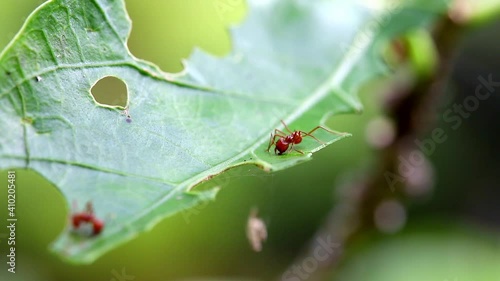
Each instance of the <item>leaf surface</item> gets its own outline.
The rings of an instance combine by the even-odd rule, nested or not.
[[[384,72],[385,68],[380,59],[381,48],[394,35],[432,22],[438,14],[433,9],[425,10],[403,7],[390,11],[374,11],[354,2],[285,0],[251,1],[248,18],[242,25],[232,30],[233,52],[220,59],[197,49],[185,63],[185,72],[175,75],[164,73],[157,67],[130,54],[126,44],[131,26],[123,1],[109,0],[78,1],[74,0],[53,0],[42,5],[29,17],[22,29],[0,55],[0,169],[24,168],[35,170],[59,188],[69,203],[77,202],[80,210],[88,200],[93,203],[96,215],[107,222],[101,235],[89,239],[79,237],[66,230],[52,246],[54,250],[72,262],[89,263],[105,252],[149,229],[161,219],[214,198],[217,189],[201,192],[191,191],[193,186],[232,167],[244,164],[255,164],[268,171],[284,169],[310,159],[312,153],[346,136],[319,130],[314,133],[321,143],[309,137],[295,147],[306,153],[291,152],[281,156],[266,152],[270,134],[275,128],[284,129],[280,122],[282,118],[291,128],[307,131],[324,123],[333,114],[359,112],[362,108],[355,94],[364,81]],[[105,76],[114,76],[124,81],[128,89],[128,108],[133,120],[126,123],[121,108],[98,104],[90,93],[92,86]]]

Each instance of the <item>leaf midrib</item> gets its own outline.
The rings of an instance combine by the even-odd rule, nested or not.
[[[374,33],[372,33],[369,40],[362,41],[366,43],[360,48],[359,44],[353,48],[353,44],[344,55],[340,63],[340,67],[335,70],[324,82],[320,84],[309,98],[296,109],[289,114],[287,118],[284,119],[286,123],[291,123],[312,106],[328,95],[330,89],[335,88],[339,88],[342,81],[352,69],[355,64],[361,57],[369,47],[374,37]],[[130,224],[144,217],[172,197],[172,194],[180,192],[182,188],[188,190],[191,188],[204,178],[210,175],[216,174],[216,171],[220,170],[220,167],[225,167],[237,160],[252,153],[258,147],[262,145],[267,139],[267,133],[260,136],[258,140],[251,146],[242,152],[231,158],[218,164],[217,165],[194,176],[184,181],[174,188],[157,202],[144,209],[140,214],[138,214],[131,219]],[[358,49],[357,56],[351,56],[351,50],[355,48]],[[354,38],[357,38],[361,34],[363,30],[360,30]]]

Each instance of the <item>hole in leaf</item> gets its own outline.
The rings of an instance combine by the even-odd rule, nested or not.
[[[128,103],[128,93],[127,86],[124,81],[116,77],[111,76],[107,76],[97,81],[91,89],[91,93],[96,102],[104,106],[109,106],[114,107],[119,106],[125,108]]]

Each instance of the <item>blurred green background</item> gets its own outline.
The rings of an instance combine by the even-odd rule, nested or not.
[[[0,280],[120,280],[113,274],[124,271],[136,280],[188,280],[201,279],[276,280],[293,263],[335,203],[335,187],[348,177],[361,172],[373,162],[377,154],[366,142],[366,127],[369,122],[380,116],[381,96],[386,83],[382,80],[366,85],[361,95],[365,110],[361,116],[335,116],[328,125],[337,130],[351,132],[353,137],[340,141],[316,154],[313,161],[273,174],[267,174],[254,167],[239,167],[224,174],[207,185],[221,184],[223,188],[216,201],[198,209],[199,213],[187,219],[180,214],[162,221],[152,230],[108,253],[91,265],[79,266],[68,264],[49,252],[48,246],[65,227],[69,214],[68,206],[56,188],[35,173],[17,169],[17,274],[7,273],[4,237],[0,237]],[[470,31],[457,48],[459,52],[445,99],[441,101],[441,111],[437,113],[437,127],[445,128],[449,139],[431,156],[436,184],[430,195],[409,204],[407,225],[400,233],[389,235],[367,233],[363,241],[348,251],[337,280],[500,280],[500,242],[498,229],[500,224],[500,150],[499,88],[493,97],[481,103],[479,109],[455,132],[442,122],[442,112],[474,92],[478,76],[492,74],[495,81],[500,81],[499,20]],[[164,71],[175,72],[182,70],[181,60],[188,57],[195,46],[221,57],[232,49],[227,28],[245,19],[246,6],[243,0],[223,1],[230,7],[222,12],[216,9],[217,0],[125,0],[133,25],[129,46],[135,57],[154,62]],[[0,49],[8,44],[31,11],[44,1],[37,0],[1,0],[0,5]],[[245,226],[251,207],[258,207],[268,227],[269,237],[262,253],[253,253],[246,239]],[[7,201],[6,188],[1,187],[0,207]],[[0,227],[5,221],[7,208],[1,208]],[[6,182],[7,172],[1,171],[0,181]]]

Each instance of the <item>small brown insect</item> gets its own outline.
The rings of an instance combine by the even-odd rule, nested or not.
[[[247,224],[246,234],[252,248],[256,252],[260,252],[262,249],[262,244],[267,238],[267,229],[265,224],[262,219],[258,217],[258,211],[256,208],[252,208],[248,219]]]
[[[121,113],[121,114],[126,116],[126,121],[127,123],[131,123],[132,121],[131,115],[130,115],[128,107],[126,107]]]

